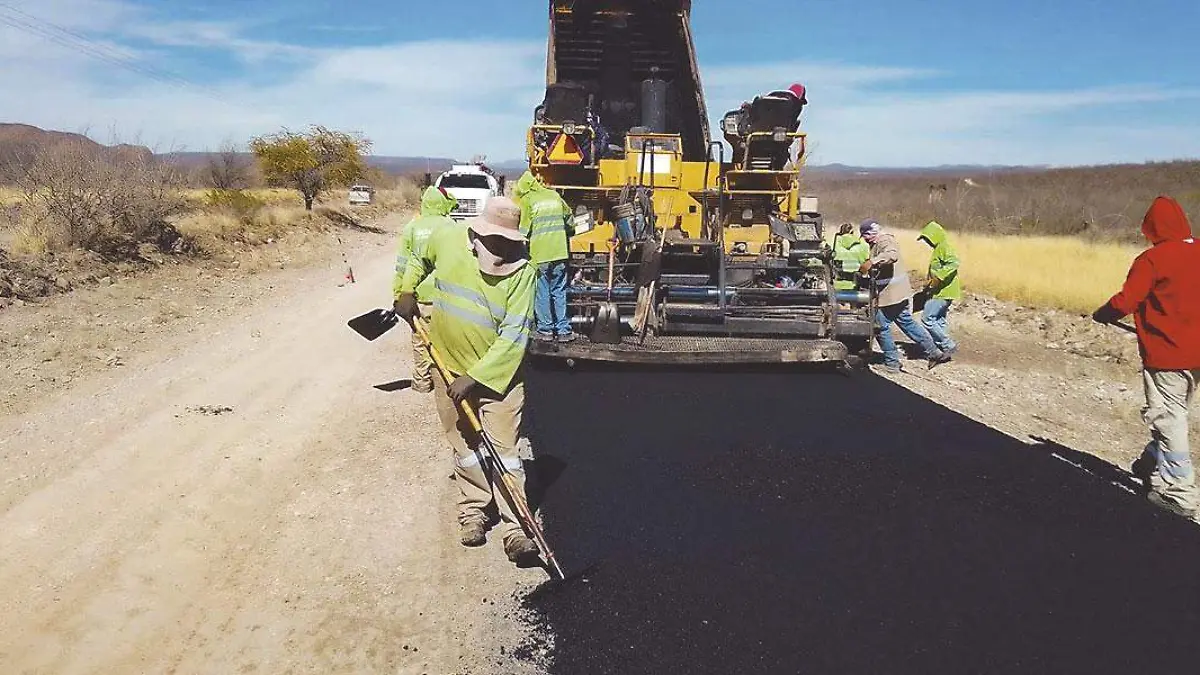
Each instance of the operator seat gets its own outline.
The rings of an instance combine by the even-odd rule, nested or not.
[[[581,83],[568,81],[556,83],[547,86],[544,104],[546,120],[554,125],[569,121],[579,123],[583,123],[586,117],[589,91],[587,87]]]
[[[764,96],[758,96],[751,103],[749,109],[748,122],[751,132],[771,132],[778,128],[783,128],[790,133],[799,130],[799,120],[804,104],[788,92],[773,92]]]

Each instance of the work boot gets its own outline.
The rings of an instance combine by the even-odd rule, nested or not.
[[[939,351],[929,357],[928,362],[928,368],[931,370],[938,366],[952,361],[952,356],[945,352]]]
[[[548,333],[539,331],[534,334],[533,339],[539,342],[552,342],[556,339],[553,333]]]
[[[1155,506],[1163,510],[1184,518],[1195,521],[1197,517],[1197,512],[1186,508],[1173,500],[1157,492],[1151,491],[1147,497],[1148,501]]]
[[[473,548],[483,546],[486,542],[486,525],[484,520],[480,518],[473,518],[460,523],[460,541],[463,546]]]
[[[1134,477],[1141,482],[1143,489],[1148,493],[1152,488],[1152,479],[1157,470],[1153,459],[1145,455],[1141,455],[1133,464],[1131,468],[1131,472]]]
[[[540,564],[540,553],[535,543],[529,538],[523,534],[518,534],[509,538],[503,546],[508,559],[519,567],[532,567]]]
[[[578,336],[573,332],[557,335],[556,341],[559,343],[571,343],[577,340]]]

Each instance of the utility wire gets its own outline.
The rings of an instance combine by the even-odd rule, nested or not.
[[[0,2],[0,22],[18,30],[41,38],[130,72],[150,78],[161,83],[195,91],[218,102],[233,106],[234,104],[212,89],[195,83],[179,75],[140,62],[130,55],[73,30],[29,14],[6,2]]]

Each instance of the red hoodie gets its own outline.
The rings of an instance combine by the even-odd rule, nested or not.
[[[1156,370],[1200,370],[1200,243],[1194,243],[1186,214],[1176,201],[1167,197],[1158,197],[1144,219],[1142,231],[1153,246],[1134,261],[1123,290],[1110,300],[1109,305],[1118,316],[1135,315],[1144,367]]]

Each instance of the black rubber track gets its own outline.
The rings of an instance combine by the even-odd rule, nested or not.
[[[1185,673],[1200,669],[1200,528],[1154,509],[1112,482],[1129,478],[1116,467],[1057,445],[1021,443],[868,373],[848,377],[829,372],[679,372],[609,369],[584,372],[536,371],[528,373],[529,434],[542,453],[537,470],[549,484],[543,504],[548,536],[569,573],[598,565],[578,580],[533,595],[527,606],[554,637],[553,674],[640,673]]]

